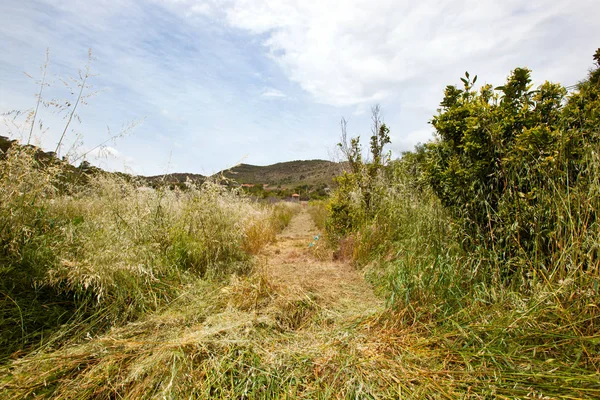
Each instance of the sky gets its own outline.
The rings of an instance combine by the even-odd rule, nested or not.
[[[584,78],[592,65],[592,55],[600,45],[598,22],[600,3],[596,0],[457,0],[453,1],[427,0],[125,0],[1,0],[0,5],[0,113],[23,111],[1,117],[0,134],[27,142],[31,128],[26,112],[35,108],[47,50],[49,54],[46,84],[34,127],[32,143],[54,151],[64,131],[65,137],[58,153],[65,156],[76,142],[74,153],[103,168],[147,175],[186,171],[208,175],[242,162],[257,165],[304,159],[336,159],[335,148],[340,136],[339,119],[347,118],[349,136],[359,136],[368,144],[371,106],[380,103],[384,121],[391,130],[393,156],[433,137],[430,122],[440,103],[446,84],[458,85],[465,71],[478,76],[478,84],[501,85],[514,67],[529,67],[536,85],[546,80],[572,85]],[[77,78],[88,62],[89,48],[93,53],[84,98],[66,131],[69,113],[54,106],[76,103]]]

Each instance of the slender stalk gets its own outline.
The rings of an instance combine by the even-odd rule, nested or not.
[[[40,89],[37,97],[37,101],[36,106],[31,124],[29,136],[27,141],[27,145],[29,145],[31,141],[33,131],[38,112],[42,97],[43,89],[44,88],[46,79],[49,59],[49,49],[47,48],[45,61],[43,69],[43,75],[42,80],[40,85]]]
[[[80,101],[81,100],[87,79],[89,76],[90,65],[91,59],[91,51],[90,51],[87,65],[86,66],[86,70],[80,85],[80,90],[78,96],[69,116],[68,120],[65,126],[56,148],[55,152],[58,157],[60,147],[63,141],[74,115]]]

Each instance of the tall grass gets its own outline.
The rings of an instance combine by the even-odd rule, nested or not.
[[[316,226],[319,231],[324,232],[327,218],[328,217],[327,202],[323,200],[311,200],[308,205],[308,212]]]
[[[72,184],[65,178],[72,167],[57,161],[45,165],[39,162],[31,150],[14,145],[0,161],[0,239],[2,247],[1,319],[3,358],[14,351],[43,341],[61,325],[83,332],[90,329],[110,326],[134,319],[171,301],[188,285],[198,279],[217,279],[249,271],[253,262],[251,256],[274,237],[274,233],[289,220],[291,213],[281,208],[260,208],[242,195],[211,182],[198,186],[191,184],[184,190],[150,189],[130,177],[101,173],[88,176],[84,185]]]
[[[280,202],[264,207],[262,213],[256,213],[249,218],[245,231],[246,239],[243,245],[243,249],[250,254],[257,254],[266,244],[275,240],[277,234],[284,230],[289,224],[293,216],[300,211],[300,206],[296,204],[284,202]]]
[[[239,191],[232,191],[210,181],[198,186],[190,181],[184,188],[169,190],[165,184],[153,189],[146,187],[143,181],[129,175],[104,173],[96,168],[77,168],[30,145],[37,132],[44,134],[43,111],[59,113],[66,122],[54,153],[60,153],[63,143],[74,142],[62,159],[73,161],[85,159],[86,154],[74,154],[81,137],[69,137],[71,121],[79,121],[78,110],[93,93],[90,85],[92,56],[90,50],[87,63],[77,78],[63,80],[74,83],[64,94],[72,97],[64,101],[45,99],[51,85],[45,80],[50,66],[48,52],[42,70],[35,107],[26,112],[12,112],[8,114],[13,132],[27,138],[27,146],[6,143],[6,152],[0,154],[0,362],[11,355],[15,357],[41,345],[59,345],[70,339],[74,340],[141,317],[172,302],[200,280],[211,281],[227,280],[232,274],[245,274],[253,267],[255,255],[288,224],[295,209],[287,206],[263,207],[252,202]],[[136,123],[111,136],[111,140],[128,133]],[[101,148],[105,142],[92,149]]]

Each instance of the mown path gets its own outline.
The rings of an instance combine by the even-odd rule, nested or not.
[[[307,211],[303,209],[277,238],[276,242],[268,246],[261,256],[265,278],[273,286],[271,292],[275,294],[267,306],[256,311],[256,325],[268,326],[271,333],[263,336],[256,331],[248,336],[255,349],[260,349],[261,357],[267,364],[285,366],[280,372],[293,367],[296,378],[310,382],[314,392],[296,392],[299,388],[282,391],[295,394],[290,397],[337,397],[337,392],[344,386],[358,386],[352,392],[361,393],[362,381],[379,379],[373,364],[380,356],[384,344],[370,332],[369,326],[374,322],[384,309],[384,302],[375,296],[371,287],[359,272],[348,261],[334,260],[326,249],[323,239],[315,240],[315,236],[320,235]],[[303,368],[298,363],[307,363]],[[359,323],[362,329],[355,329]]]
[[[382,301],[375,296],[371,288],[358,271],[346,261],[333,261],[331,253],[326,250],[324,241],[315,226],[309,214],[304,209],[293,218],[289,225],[278,237],[276,242],[268,247],[263,254],[265,265],[265,270],[270,280],[275,284],[286,288],[290,295],[295,296],[304,294],[317,298],[321,306],[330,313],[349,318],[375,312],[383,308]]]

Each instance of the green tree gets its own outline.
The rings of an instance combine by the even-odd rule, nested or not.
[[[371,109],[372,113],[371,117],[372,123],[371,127],[370,148],[369,156],[365,159],[360,142],[360,136],[348,139],[347,130],[347,120],[341,119],[341,142],[337,144],[349,166],[349,170],[337,178],[338,187],[330,202],[330,235],[344,235],[354,230],[365,220],[376,214],[377,210],[375,198],[382,185],[376,185],[378,180],[382,179],[384,168],[390,160],[390,153],[385,153],[385,146],[390,143],[389,129],[382,121],[380,105],[376,105]]]

